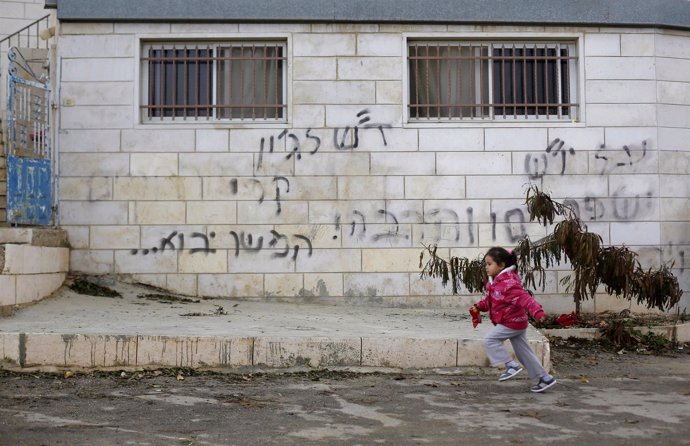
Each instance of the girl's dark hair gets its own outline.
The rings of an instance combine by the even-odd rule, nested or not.
[[[492,247],[486,252],[485,257],[488,256],[492,258],[496,263],[505,265],[505,267],[509,267],[515,265],[517,262],[517,256],[513,250],[509,251],[501,247]]]

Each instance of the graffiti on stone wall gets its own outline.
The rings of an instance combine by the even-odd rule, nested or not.
[[[529,153],[524,156],[524,169],[530,180],[538,180],[549,174],[565,175],[569,158],[576,156],[576,149],[564,140],[556,138],[550,142],[542,153]],[[606,175],[621,169],[630,168],[644,160],[647,154],[647,140],[643,140],[640,144],[623,145],[619,148],[613,148],[603,144],[598,147],[594,156],[596,167],[600,175]]]
[[[575,156],[575,149],[565,144],[567,143],[559,138],[555,138],[547,147],[544,153],[538,154],[527,154],[524,161],[525,171],[531,180],[540,179],[550,171],[550,166],[555,166],[561,176],[565,174],[568,156]]]
[[[655,206],[655,200],[653,197],[653,193],[650,189],[644,193],[632,196],[628,196],[625,192],[625,186],[618,188],[610,197],[598,198],[600,197],[587,196],[582,199],[567,199],[562,202],[572,208],[576,215],[584,221],[631,221],[648,217],[654,212]]]
[[[618,169],[632,166],[642,161],[647,156],[647,141],[643,140],[639,146],[631,145],[624,145],[619,149],[612,149],[603,144],[598,149],[595,155],[595,159],[599,162],[600,171],[600,175],[604,175],[612,173]]]
[[[283,259],[289,255],[291,249],[293,253],[292,260],[296,260],[300,249],[300,243],[292,245],[289,237],[274,230],[270,230],[271,238],[266,247],[274,251],[271,256]],[[248,252],[258,252],[262,250],[264,237],[260,236],[254,239],[253,234],[242,231],[239,234],[234,231],[230,231],[230,235],[234,238],[235,244],[235,257],[239,256],[240,250]],[[309,237],[301,234],[293,234],[292,238],[305,243],[308,250],[308,256],[312,257],[312,243]],[[256,240],[256,244],[252,241]]]
[[[378,209],[373,216],[359,210],[353,210],[346,217],[336,211],[333,225],[335,232],[332,238],[337,239],[342,235],[349,238],[372,243],[402,241],[411,239],[411,234],[400,229],[402,224],[421,226],[419,241],[423,243],[450,242],[456,244],[460,243],[471,246],[477,242],[475,231],[476,225],[483,223],[474,219],[474,210],[471,206],[464,209],[465,220],[461,220],[459,211],[449,208],[432,208],[424,215],[418,211],[405,209],[397,213],[383,209]],[[273,229],[267,234],[258,234],[243,230],[228,230],[234,244],[230,248],[236,258],[242,253],[249,254],[270,250],[273,258],[285,258],[289,256],[294,261],[302,251],[311,258],[313,251],[313,236],[298,233],[292,234],[283,234]],[[161,238],[156,246],[145,249],[131,249],[131,255],[150,255],[161,254],[167,251],[187,251],[191,254],[215,254],[219,248],[210,246],[218,238],[216,232],[212,231],[207,235],[196,231],[188,235],[181,231],[173,230],[166,236]],[[504,226],[508,238],[514,242],[526,234],[526,222],[524,209],[514,208],[501,213],[503,219],[499,222],[495,212],[490,213],[492,241],[497,241],[497,227]]]
[[[295,260],[300,250],[300,242],[303,242],[307,250],[308,256],[312,256],[312,242],[310,238],[301,234],[293,234],[289,237],[274,230],[270,230],[270,238],[264,248],[264,236],[250,233],[243,231],[237,232],[233,230],[228,232],[234,241],[234,256],[238,257],[240,252],[255,253],[265,249],[272,249],[272,257],[285,258],[292,251],[292,259]],[[129,252],[133,255],[161,254],[167,251],[185,251],[185,234],[174,229],[168,236],[161,238],[158,246],[143,250],[133,249]],[[216,238],[216,233],[212,231],[207,235],[197,232],[191,233],[191,239],[202,239],[202,246],[196,246],[189,249],[190,254],[202,253],[207,255],[216,253],[218,249],[210,247],[210,240]],[[291,242],[290,237],[298,242]]]
[[[131,255],[136,255],[140,253],[143,255],[162,253],[168,250],[178,250],[182,251],[185,247],[185,237],[184,233],[178,233],[178,231],[172,231],[168,236],[160,239],[160,244],[149,249],[136,250],[138,249],[131,250]],[[214,239],[216,237],[216,233],[212,231],[207,235],[197,232],[193,232],[190,237],[192,240],[197,239],[201,239],[203,247],[195,243],[195,247],[190,248],[189,252],[193,254],[197,253],[212,254],[216,253],[216,249],[210,248],[210,239]]]
[[[302,152],[315,155],[322,146],[322,139],[312,134],[313,129],[308,127],[303,136],[284,130],[276,135],[261,138],[259,142],[259,155],[257,163],[258,170],[263,166],[264,156],[278,153],[275,148],[278,141],[286,140],[287,159],[302,160]],[[386,136],[384,130],[392,128],[392,124],[372,122],[369,109],[364,109],[356,114],[357,123],[340,128],[332,128],[332,147],[336,150],[346,151],[360,148],[360,131],[376,130],[380,134],[383,144],[387,146]]]
[[[274,176],[271,181],[272,182],[271,186],[273,190],[269,191],[273,194],[271,201],[274,201],[276,206],[276,215],[280,215],[282,211],[281,198],[281,194],[286,194],[290,192],[290,182],[288,178],[284,176]],[[259,179],[253,178],[244,179],[242,185],[244,189],[249,190],[251,194],[256,194],[256,200],[260,205],[264,203],[266,196],[266,187]],[[233,178],[229,181],[230,185],[230,194],[236,197],[239,193],[241,179]]]
[[[421,228],[415,237],[422,243],[435,243],[446,242],[457,245],[475,246],[478,242],[478,235],[474,232],[483,224],[490,224],[492,242],[507,239],[513,244],[528,233],[526,212],[524,206],[503,210],[491,210],[488,221],[476,218],[474,208],[469,206],[460,210],[449,207],[428,209],[423,212],[415,209],[379,209],[369,216],[366,211],[355,209],[345,216],[335,209],[332,218],[334,230],[332,238],[347,237],[363,242],[392,244],[405,243],[411,239],[410,227],[418,224]],[[655,211],[652,190],[639,194],[630,194],[622,187],[606,197],[587,196],[583,198],[564,200],[583,221],[632,221],[644,218]],[[272,258],[289,258],[294,261],[301,253],[312,257],[314,238],[306,234],[283,234],[274,229],[266,233],[251,233],[245,228],[227,231],[234,245],[228,248],[237,257],[269,250]],[[304,155],[315,155],[325,142],[310,129],[301,134],[286,130],[260,139],[257,167],[261,167],[265,156],[283,156],[287,159],[302,160]],[[247,196],[261,205],[273,203],[277,217],[282,214],[282,202],[291,192],[291,180],[283,175],[264,178],[229,178],[230,196],[240,199]],[[524,162],[525,171],[531,181],[543,179],[545,175],[566,175],[569,161],[580,153],[570,144],[561,138],[554,138],[540,154],[526,154]],[[216,254],[218,247],[212,246],[216,236],[215,232],[208,233],[194,232],[189,235],[173,230],[152,248],[131,250],[132,255],[158,254],[167,251],[185,251],[191,254]],[[386,132],[392,125],[373,121],[369,109],[361,109],[354,118],[352,125],[332,129],[331,148],[337,151],[352,151],[360,148],[360,132],[370,131],[377,132],[383,145],[387,147]],[[625,145],[618,150],[601,145],[594,156],[600,174],[604,175],[638,164],[647,154],[647,140],[636,146]],[[285,140],[285,152],[275,150],[277,142]],[[684,266],[684,250],[680,256]],[[505,232],[499,236],[499,229]]]

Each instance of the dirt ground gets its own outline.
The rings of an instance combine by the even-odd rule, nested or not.
[[[0,372],[0,445],[366,445],[549,444],[570,445],[595,444],[619,445],[642,444],[651,441],[665,445],[690,444],[690,347],[684,346],[661,355],[620,352],[589,343],[573,341],[555,342],[551,352],[558,384],[544,394],[532,394],[524,376],[500,384],[494,369],[474,368],[418,373],[360,373],[324,370],[260,373],[205,373],[176,369],[138,371],[99,372],[21,373]]]
[[[598,342],[574,339],[563,340],[559,339],[551,339],[551,357],[555,373],[572,378],[590,374],[594,376],[610,377],[614,376],[629,377],[654,374],[661,370],[681,374],[690,374],[690,344],[686,343],[670,347],[660,352],[656,352],[643,345],[637,347],[631,350],[618,348],[603,342]]]

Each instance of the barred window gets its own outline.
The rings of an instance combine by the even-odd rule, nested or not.
[[[577,92],[577,55],[575,42],[509,42],[410,41],[408,45],[408,72],[409,86],[408,109],[410,121],[503,120],[549,119],[554,120],[576,120],[578,115]]]
[[[188,119],[201,120],[263,120],[280,121],[286,118],[286,47],[284,42],[239,42],[187,43],[173,44],[146,44],[142,52],[142,116],[144,121]]]

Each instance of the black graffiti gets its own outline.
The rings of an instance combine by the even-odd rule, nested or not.
[[[381,240],[410,239],[410,235],[400,232],[400,222],[398,217],[393,212],[383,209],[378,209],[377,214],[378,218],[382,219],[384,224],[391,225],[391,228],[370,234],[370,239],[376,242]],[[362,240],[367,237],[367,219],[364,213],[358,210],[353,210],[351,219],[349,236]],[[342,217],[340,213],[336,212],[335,217],[335,228],[336,234],[340,232]],[[403,211],[403,215],[410,215],[413,211]],[[338,235],[333,235],[333,239],[337,239]],[[378,224],[376,219],[371,220]]]
[[[505,225],[506,234],[511,243],[515,243],[527,234],[525,213],[522,208],[515,208],[505,211],[503,221]],[[492,241],[497,241],[497,231],[498,221],[496,212],[490,212],[491,231]]]
[[[308,128],[303,137],[296,133],[283,130],[279,134],[266,137],[261,137],[259,145],[259,154],[257,162],[257,170],[262,168],[265,154],[271,154],[275,152],[276,142],[284,139],[288,142],[286,148],[287,154],[286,159],[302,160],[304,152],[313,155],[317,153],[322,144],[322,139],[312,133],[314,129]],[[360,131],[373,130],[378,130],[384,146],[387,146],[385,129],[391,129],[392,125],[385,123],[372,122],[369,109],[363,109],[356,114],[357,124],[333,129],[333,148],[337,150],[353,150],[359,148],[360,142]]]
[[[563,175],[565,173],[566,163],[566,154],[576,155],[573,146],[566,150],[562,148],[566,142],[556,138],[549,144],[546,150],[546,153],[551,153],[555,158],[560,152],[561,156],[561,168],[560,175]]]
[[[589,220],[599,220],[603,219],[606,212],[606,210],[603,203],[594,197],[584,197],[584,208],[589,214]]]
[[[257,185],[260,189],[260,195],[258,199],[259,204],[263,203],[265,196],[265,191],[262,184],[259,180],[252,178],[248,180],[251,182],[255,189]],[[233,179],[232,181],[231,179],[231,191],[234,190],[234,194],[237,194],[237,179]],[[233,184],[234,181],[234,186]]]
[[[435,230],[431,238],[435,243],[444,239],[444,229],[450,228],[454,231],[447,240],[458,243],[461,238],[461,223],[458,211],[450,208],[436,208],[423,212],[412,210],[403,210],[397,213],[386,209],[378,209],[375,218],[369,219],[376,223],[380,220],[390,228],[369,233],[369,239],[374,242],[409,239],[410,235],[401,229],[401,223],[421,224],[423,228],[430,224]],[[575,214],[584,220],[601,220],[608,215],[617,220],[633,220],[640,217],[646,210],[653,209],[652,191],[628,197],[625,193],[625,187],[621,187],[609,197],[600,198],[589,197],[579,200],[570,198],[563,202],[571,208]],[[238,257],[240,252],[257,253],[268,248],[273,250],[272,257],[285,258],[291,255],[292,260],[296,260],[300,252],[306,249],[308,257],[313,255],[312,241],[308,236],[300,234],[282,234],[275,230],[270,230],[270,240],[264,235],[258,235],[243,231],[228,231],[234,242],[234,256]],[[193,246],[188,250],[192,254],[203,253],[207,255],[217,253],[216,248],[209,246],[216,235],[213,231],[207,235],[200,232],[193,232],[185,241],[186,235],[177,231],[173,231],[161,238],[158,245],[148,249],[131,250],[132,255],[156,253],[168,250],[183,251],[187,243]],[[497,212],[489,213],[492,240],[497,241],[497,226],[503,223],[509,242],[514,243],[527,234],[525,211],[521,208],[513,208],[504,212],[502,222],[498,221]],[[352,210],[351,215],[349,236],[363,240],[367,235],[368,217],[361,210]],[[467,240],[470,245],[475,244],[475,215],[472,206],[464,209],[467,219]],[[276,202],[279,206],[281,196],[289,191],[289,181],[286,177],[277,176],[273,178],[276,188]],[[336,212],[335,221],[336,234],[332,239],[337,239],[342,226],[342,216]],[[261,195],[259,202],[263,202],[263,187],[257,179],[251,179],[253,187],[261,186]],[[235,192],[240,186],[235,178],[231,182],[231,191]],[[679,257],[684,269],[684,250]],[[422,231],[421,239],[426,240],[430,238]],[[403,217],[402,222],[398,215]]]
[[[274,230],[270,230],[271,238],[267,247],[274,248],[282,243],[281,251],[273,253],[273,257],[286,257],[291,249],[293,253],[292,260],[296,259],[303,244],[307,248],[309,258],[313,253],[312,243],[309,237],[301,234],[293,234],[290,236],[297,240],[294,245],[290,246],[289,237]],[[260,235],[256,238],[254,234],[242,231],[238,233],[232,229],[229,233],[234,240],[234,256],[238,257],[241,251],[249,253],[258,253],[264,249],[264,236]],[[173,231],[168,236],[161,239],[160,247],[154,247],[150,249],[134,249],[130,251],[132,255],[138,254],[147,255],[151,253],[163,252],[167,249],[174,251],[184,251],[184,234]],[[208,235],[198,232],[193,232],[189,239],[201,239],[202,243],[202,247],[194,247],[189,250],[190,254],[204,253],[205,254],[216,254],[218,249],[210,247],[210,240],[216,238],[216,233],[212,230]],[[179,245],[175,245],[173,241],[176,237],[179,241]]]
[[[285,129],[277,138],[280,139],[287,134],[287,137],[292,141],[292,146],[287,147],[288,154],[286,158],[289,159],[294,155],[298,160],[301,160],[300,145],[300,141],[298,137],[293,133],[288,133]]]
[[[243,230],[239,235],[234,231],[230,231],[230,235],[234,238],[236,247],[235,252],[235,256],[238,256],[240,248],[247,251],[252,252],[256,252],[260,251],[263,247],[263,236],[257,237],[256,241],[256,245],[254,245],[253,238],[253,234],[246,234]]]
[[[435,243],[444,240],[455,242],[460,241],[462,234],[460,217],[456,210],[448,208],[433,208],[424,213],[414,210],[402,210],[396,214],[390,210],[380,209],[376,212],[378,218],[383,220],[384,224],[390,225],[390,229],[370,233],[369,239],[375,242],[383,240],[409,240],[411,235],[401,230],[401,220],[398,216],[402,216],[403,222],[415,224],[420,224],[422,228],[420,235],[420,241],[431,241]],[[364,213],[358,210],[353,210],[350,226],[349,236],[362,240],[367,238],[367,224],[371,221],[378,224],[376,219],[367,217]],[[474,210],[471,206],[465,209],[467,217],[466,231],[469,244],[475,244],[475,231]],[[336,233],[340,230],[342,217],[339,212],[335,214],[335,227]],[[444,237],[444,228],[453,230],[450,237]],[[429,234],[423,228],[430,225],[434,230]],[[337,235],[332,238],[337,239]]]
[[[272,257],[284,258],[289,254],[290,246],[289,240],[287,236],[279,233],[275,230],[271,230],[272,239],[269,243],[269,247],[275,248],[278,243],[284,243],[282,251],[272,253]],[[293,236],[302,241],[306,242],[308,249],[308,256],[312,257],[312,245],[311,241],[308,237],[297,234]],[[292,247],[293,251],[292,261],[296,260],[301,245],[296,244]]]
[[[348,126],[344,128],[342,136],[339,139],[339,133],[340,129],[336,128],[333,132],[333,143],[335,148],[339,150],[351,150],[357,148],[359,144],[358,127],[352,128]],[[352,141],[349,145],[345,143],[347,138],[351,134]]]
[[[566,142],[558,138],[554,138],[548,145],[544,153],[538,155],[526,154],[524,164],[526,173],[528,174],[530,179],[540,179],[547,174],[549,163],[548,153],[553,157],[557,157],[560,153],[560,175],[564,175],[566,170],[567,162],[567,155],[575,155],[575,150],[573,147],[565,148]]]
[[[508,210],[505,214],[506,229],[509,240],[513,243],[519,240],[524,237],[527,233],[525,225],[525,216],[523,211],[519,208]],[[513,230],[516,223],[520,229],[517,232]],[[513,216],[517,216],[517,222],[513,221]]]
[[[290,180],[284,176],[275,176],[272,180],[275,185],[275,195],[273,200],[276,204],[276,214],[278,215],[282,213],[281,196],[290,192]],[[260,205],[264,202],[266,193],[265,187],[261,181],[255,178],[249,178],[248,180],[251,185],[251,189],[258,190],[258,196],[257,200]],[[230,191],[232,195],[237,195],[239,192],[239,180],[235,178],[230,181]],[[284,192],[281,192],[281,184],[284,184]]]
[[[255,245],[253,242],[253,235],[242,232],[238,235],[234,230],[229,232],[233,236],[235,243],[235,251],[234,256],[238,257],[241,250],[251,253],[259,253],[263,248],[264,236],[257,237]],[[267,246],[274,249],[280,242],[284,242],[283,250],[272,254],[273,257],[285,257],[289,254],[290,246],[288,237],[272,229],[270,233],[272,237]],[[292,237],[305,242],[308,248],[308,256],[311,257],[313,252],[311,240],[306,236],[299,234],[293,234]],[[300,247],[298,243],[293,246],[293,252],[292,261],[297,258]]]
[[[302,150],[303,146],[300,138],[297,134],[284,130],[277,135],[268,136],[268,153],[271,154],[275,152],[275,142],[284,138],[288,139],[291,143],[287,147],[288,154],[286,155],[286,159],[294,158],[298,160],[302,160]],[[314,130],[310,128],[305,133],[305,139],[313,141],[313,147],[307,152],[311,155],[315,155],[321,146],[321,139],[317,136],[310,134]],[[264,154],[266,151],[266,138],[262,137],[260,140],[259,149],[259,155],[257,163],[257,170],[261,169],[263,165]]]
[[[282,176],[277,176],[273,178],[273,182],[276,183],[275,190],[275,200],[277,208],[276,213],[278,216],[282,210],[281,205],[280,196],[280,181],[284,182],[286,186],[286,193],[288,193],[290,189],[290,182],[286,177]]]
[[[308,256],[311,257],[313,252],[311,240],[307,237],[302,235],[296,234],[294,237],[305,242],[307,245],[309,250],[308,252]],[[294,254],[292,259],[295,260],[297,257],[298,251],[299,253],[300,246],[296,244],[295,246],[294,244]]]
[[[408,222],[411,216],[419,224],[423,226],[431,225],[434,229],[430,235],[422,230],[419,241],[429,241],[437,243],[443,240],[457,242],[461,240],[462,233],[461,228],[462,224],[457,211],[449,208],[433,208],[424,213],[413,210],[402,210],[399,214]],[[525,211],[520,208],[514,208],[505,212],[501,223],[505,223],[506,232],[512,243],[527,235]],[[404,234],[400,229],[400,220],[396,214],[389,210],[379,209],[376,215],[383,217],[384,223],[392,225],[390,229],[371,234],[370,239],[375,242],[394,239],[410,239],[409,234]],[[361,211],[352,210],[353,219],[349,236],[364,239],[367,234],[367,218]],[[475,223],[474,210],[471,206],[464,209],[467,216],[466,228],[467,242],[473,246],[475,242]],[[490,212],[490,219],[492,241],[496,241],[497,237],[496,229],[499,223],[495,212]],[[335,223],[336,232],[340,230],[341,215],[336,212]],[[450,237],[444,238],[443,228],[452,228],[453,232]]]
[[[305,135],[307,139],[311,139],[315,141],[315,145],[314,143],[315,148],[310,152],[309,151],[310,155],[314,155],[317,152],[321,145],[321,139],[318,137],[313,135],[309,135],[312,130],[311,128],[306,131]]]
[[[393,220],[393,222],[395,229],[391,230],[384,231],[374,234],[372,238],[375,242],[383,239],[395,239],[400,238],[409,239],[409,235],[404,235],[400,233],[400,227],[398,218],[391,212],[383,209],[379,209],[378,214],[384,216],[384,222],[387,223],[389,218]]]
[[[253,235],[242,232],[238,234],[234,231],[230,231],[230,235],[234,237],[235,245],[234,256],[239,257],[241,250],[250,253],[259,253],[263,248],[264,236],[257,237],[255,245]],[[288,236],[280,233],[272,229],[270,232],[272,238],[268,243],[268,247],[275,249],[280,242],[284,244],[281,251],[272,253],[272,256],[282,258],[287,256],[291,248]],[[311,257],[313,252],[312,243],[309,237],[299,234],[294,234],[291,236],[305,243],[308,249],[308,256]],[[293,252],[292,261],[297,258],[300,248],[300,244],[295,244],[292,248]]]
[[[608,148],[605,144],[600,145],[594,158],[601,163],[600,175],[608,174],[619,168],[631,166],[641,161],[646,157],[647,149],[647,141],[643,140],[640,145],[640,150],[634,150],[634,146],[623,145],[621,149],[617,150]],[[638,155],[633,157],[633,150]]]
[[[652,196],[652,192],[647,192],[646,196],[641,197],[638,193],[633,197],[621,197],[614,193],[614,198],[612,201],[612,205],[614,217],[619,220],[634,220],[642,211],[643,205],[646,205],[647,209],[651,208],[652,204],[651,200]]]
[[[419,211],[413,210],[404,210],[402,213],[403,218],[408,219],[413,216],[417,217],[416,218],[416,222],[419,223],[424,223],[424,219],[423,215]],[[425,233],[422,229],[421,235],[420,236],[422,241],[424,241],[425,237]]]
[[[262,168],[263,161],[263,157],[265,148],[265,144],[266,140],[263,136],[260,141],[259,157],[257,163],[257,170]],[[269,140],[269,153],[273,153],[274,151],[274,147],[275,137],[270,135]],[[286,132],[285,130],[283,133]]]
[[[524,168],[530,179],[534,180],[542,178],[549,173],[550,159],[555,157],[560,159],[557,165],[559,175],[564,175],[567,168],[567,157],[576,155],[575,149],[560,138],[556,138],[548,144],[545,153],[535,154],[526,154],[524,162]],[[646,157],[647,149],[647,141],[643,140],[637,149],[632,145],[624,145],[619,149],[614,149],[608,148],[605,144],[601,144],[597,150],[594,157],[601,165],[600,175],[608,174],[619,168],[632,166]]]
[[[359,147],[359,129],[365,130],[372,129],[377,129],[380,133],[384,146],[387,146],[387,141],[385,135],[384,129],[389,129],[393,127],[389,124],[377,123],[372,123],[369,115],[370,111],[368,109],[364,109],[357,113],[358,123],[352,127],[346,126],[343,130],[342,136],[339,136],[340,129],[336,127],[333,131],[333,144],[336,150],[352,150]],[[348,145],[347,140],[350,135],[351,141]]]
[[[422,228],[420,235],[420,241],[431,241],[435,243],[444,240],[458,242],[461,238],[461,224],[458,212],[449,208],[433,208],[424,213],[414,210],[402,210],[397,214],[389,210],[381,209],[377,211],[378,218],[383,218],[383,224],[390,224],[392,228],[371,234],[371,239],[375,242],[382,240],[410,240],[410,235],[402,232],[400,228],[401,222],[397,215],[402,216],[403,221],[414,224],[421,224]],[[357,217],[352,222],[352,226],[349,236],[361,239],[365,238],[367,218],[362,212],[355,210],[352,215]],[[468,219],[467,233],[470,244],[474,244],[474,212],[472,207],[468,207],[466,211]],[[444,238],[444,228],[451,228],[453,232],[450,238]],[[424,229],[428,225],[434,229],[430,235]],[[336,231],[338,228],[340,215],[336,214]]]
[[[653,209],[654,204],[653,193],[650,191],[632,196],[625,195],[625,186],[614,192],[611,197],[597,198],[599,197],[588,196],[582,199],[581,203],[575,199],[566,199],[563,203],[572,209],[576,216],[584,221],[596,221],[607,220],[630,221],[641,218],[649,214]]]
[[[191,234],[191,238],[200,238],[203,240],[204,248],[192,248],[190,251],[191,254],[196,254],[194,253],[202,252],[208,255],[217,251],[209,247],[209,238],[215,238],[215,232],[210,232],[208,238],[204,233],[195,232]]]
[[[177,231],[173,231],[169,236],[161,239],[160,244],[160,251],[163,252],[168,247],[175,251],[176,247],[172,242],[172,238],[177,235],[180,245],[180,250],[184,250],[184,234],[178,234]]]
[[[362,227],[361,228],[360,236],[363,236],[366,232],[366,220],[362,212],[356,210],[354,211],[353,212],[353,216],[354,215],[360,219],[360,223],[358,224]],[[353,236],[357,227],[358,223],[354,218],[351,223],[351,229],[350,236]]]
[[[432,221],[427,221],[428,223],[432,223],[436,225],[439,236],[438,237],[439,241],[441,238],[442,229],[442,224],[446,224],[446,220],[441,217],[444,215],[450,217],[450,222],[453,226],[455,231],[455,237],[450,240],[457,242],[460,240],[460,228],[459,230],[460,221],[457,212],[451,209],[447,209],[429,209],[428,216],[435,219]]]
[[[473,228],[473,209],[472,207],[468,207],[466,211],[467,212],[468,228],[469,242],[470,244],[474,244],[474,236],[472,228]]]
[[[548,160],[545,154],[541,154],[540,157],[535,154],[534,159],[532,154],[527,154],[525,158],[525,171],[529,176],[529,178],[533,180],[542,178],[546,174],[546,170],[548,166]]]
[[[338,213],[338,215],[336,215],[335,232],[336,232],[332,237],[334,240],[338,238],[338,234],[340,230],[341,226],[341,217]]]
[[[173,231],[166,237],[160,239],[159,246],[155,246],[149,249],[133,249],[129,252],[133,255],[137,255],[140,251],[142,255],[147,255],[150,253],[154,253],[163,252],[167,249],[174,251],[183,251],[185,246],[185,237],[183,233],[178,233],[178,231]],[[216,233],[212,231],[207,235],[196,231],[189,237],[192,239],[201,239],[203,242],[203,247],[195,247],[190,249],[190,253],[193,254],[201,252],[207,254],[212,254],[216,252],[216,250],[209,247],[209,239],[215,239]],[[177,246],[173,241],[174,237],[179,241]]]

